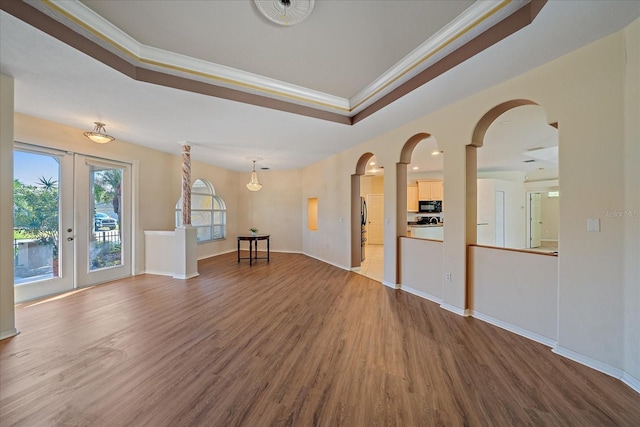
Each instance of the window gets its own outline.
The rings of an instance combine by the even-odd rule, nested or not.
[[[191,218],[192,226],[196,227],[197,231],[197,241],[200,243],[215,240],[220,240],[226,238],[226,207],[224,201],[219,197],[215,195],[215,191],[212,185],[207,181],[201,179],[197,179],[192,186],[191,199]],[[176,226],[182,226],[182,196],[176,204]]]

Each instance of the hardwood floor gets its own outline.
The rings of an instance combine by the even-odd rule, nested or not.
[[[186,281],[151,275],[138,276],[53,298],[19,305],[16,314],[20,335],[0,342],[0,426],[281,426],[384,426],[471,425],[638,426],[640,421],[640,395],[617,380],[552,353],[549,348],[474,319],[460,317],[416,296],[387,288],[372,280],[301,255],[273,253],[270,262],[237,263],[235,252],[199,263],[200,276]]]

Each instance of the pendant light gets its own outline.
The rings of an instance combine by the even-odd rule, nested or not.
[[[253,160],[253,168],[251,174],[250,182],[246,185],[249,190],[252,191],[259,191],[262,187],[258,180],[257,173],[255,169],[255,166],[256,160]]]
[[[100,122],[94,122],[95,126],[94,130],[89,132],[84,132],[83,135],[90,139],[94,142],[102,144],[110,142],[116,139],[115,138],[107,134],[106,135],[105,124]]]

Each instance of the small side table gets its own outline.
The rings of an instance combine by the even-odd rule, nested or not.
[[[270,235],[266,234],[259,234],[255,235],[237,235],[237,248],[238,264],[241,259],[248,259],[245,257],[240,257],[240,241],[249,241],[249,257],[250,265],[252,265],[253,261],[260,259],[266,259],[268,263],[270,260]],[[267,244],[267,257],[258,257],[258,240],[266,240]]]

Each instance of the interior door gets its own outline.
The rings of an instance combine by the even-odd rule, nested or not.
[[[367,210],[368,214],[367,229],[367,244],[377,244],[382,245],[384,242],[384,195],[380,194],[369,194],[366,196],[367,202]]]
[[[15,303],[72,290],[74,286],[73,197],[73,155],[59,150],[48,149],[15,142],[14,157],[14,286]]]
[[[541,227],[542,223],[541,202],[541,193],[530,193],[530,218],[529,222],[530,226],[530,243],[529,248],[535,248],[540,247],[541,243]]]
[[[75,241],[76,263],[76,287],[84,287],[129,276],[132,272],[131,261],[131,231],[132,227],[131,214],[131,165],[124,163],[94,158],[76,154],[75,161],[75,220],[76,226]]]

